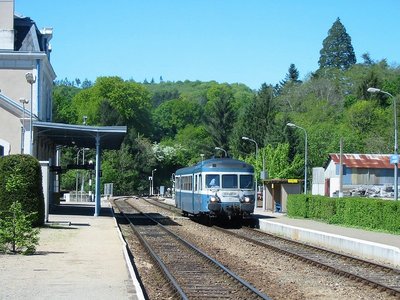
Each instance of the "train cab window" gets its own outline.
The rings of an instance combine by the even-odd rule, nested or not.
[[[224,174],[226,175],[222,175],[222,188],[238,188],[238,176],[235,174]]]
[[[253,187],[253,176],[251,175],[240,175],[240,188],[243,189],[252,189]]]
[[[219,187],[220,185],[219,175],[217,174],[207,174],[206,176],[206,180],[207,188],[212,188]]]

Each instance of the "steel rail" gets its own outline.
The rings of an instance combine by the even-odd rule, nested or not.
[[[270,300],[271,298],[266,295],[255,288],[252,285],[224,266],[219,262],[201,250],[190,243],[183,239],[156,220],[149,215],[140,211],[137,207],[128,202],[125,203],[130,206],[137,211],[142,215],[148,218],[154,222],[163,230],[172,236],[183,244],[193,252],[197,253],[222,270],[229,276],[238,282],[243,286],[254,294],[263,299]],[[165,266],[158,257],[157,262],[160,261],[164,267],[166,272],[168,272],[172,278],[174,278],[172,274],[168,271],[166,266]],[[133,225],[130,225],[135,227],[129,219],[129,223]],[[153,254],[158,256],[155,253]],[[146,244],[150,247],[147,243]]]
[[[390,295],[396,295],[400,296],[400,282],[397,283],[397,287],[392,287],[385,284],[358,274],[353,273],[342,268],[335,267],[320,261],[313,259],[309,256],[299,253],[289,249],[285,249],[282,247],[272,245],[262,241],[261,241],[249,236],[254,236],[254,234],[243,235],[214,225],[215,229],[228,234],[258,245],[293,257],[312,264],[321,266],[326,269],[334,273],[357,281],[361,281],[387,291]],[[379,268],[387,272],[397,273],[400,279],[400,271],[389,267],[368,261],[363,260],[352,256],[335,252],[325,249],[305,244],[284,238],[259,231],[260,230],[248,229],[246,227],[245,231],[256,232],[261,235],[295,245],[298,247],[320,253],[325,253],[326,257],[329,255],[334,255],[354,262],[375,268]],[[347,266],[348,270],[349,266]]]
[[[184,300],[188,300],[189,299],[175,279],[173,275],[168,271],[168,269],[159,257],[153,250],[149,244],[148,243],[137,230],[135,226],[136,225],[133,225],[129,217],[125,214],[123,210],[117,201],[114,201],[115,207],[116,205],[120,212],[123,216],[129,223],[130,227],[134,232],[137,237],[144,246],[146,250],[159,268],[168,281],[172,284],[172,288],[178,293],[179,297]]]

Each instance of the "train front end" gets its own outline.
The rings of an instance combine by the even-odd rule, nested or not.
[[[211,217],[226,217],[230,218],[243,217],[248,217],[254,212],[255,204],[254,175],[254,171],[252,166],[244,162],[228,159],[222,160],[218,163],[211,164],[205,173],[206,194],[205,196],[208,210]]]

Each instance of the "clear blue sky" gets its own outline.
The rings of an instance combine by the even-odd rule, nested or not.
[[[236,0],[121,0],[109,1],[79,0],[59,1],[42,0],[28,1],[16,0],[16,13],[33,18],[39,29],[53,26],[52,53],[51,60],[58,79],[88,79],[93,81],[99,76],[116,76],[141,82],[145,79],[158,81],[161,75],[165,81],[192,80],[243,83],[254,89],[259,89],[262,83],[275,84],[284,78],[291,63],[295,64],[300,73],[300,80],[318,68],[319,52],[332,24],[338,16],[351,37],[358,63],[362,61],[361,55],[368,51],[373,60],[387,59],[389,64],[400,64],[400,0]]]

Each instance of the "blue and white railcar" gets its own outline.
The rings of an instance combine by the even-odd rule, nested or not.
[[[197,216],[202,215],[207,215],[211,217],[226,217],[230,218],[239,217],[246,217],[250,215],[254,212],[255,199],[254,184],[254,170],[253,166],[243,161],[227,158],[213,158],[200,162],[193,166],[180,169],[176,171],[174,178],[175,205],[181,209],[183,213]]]

